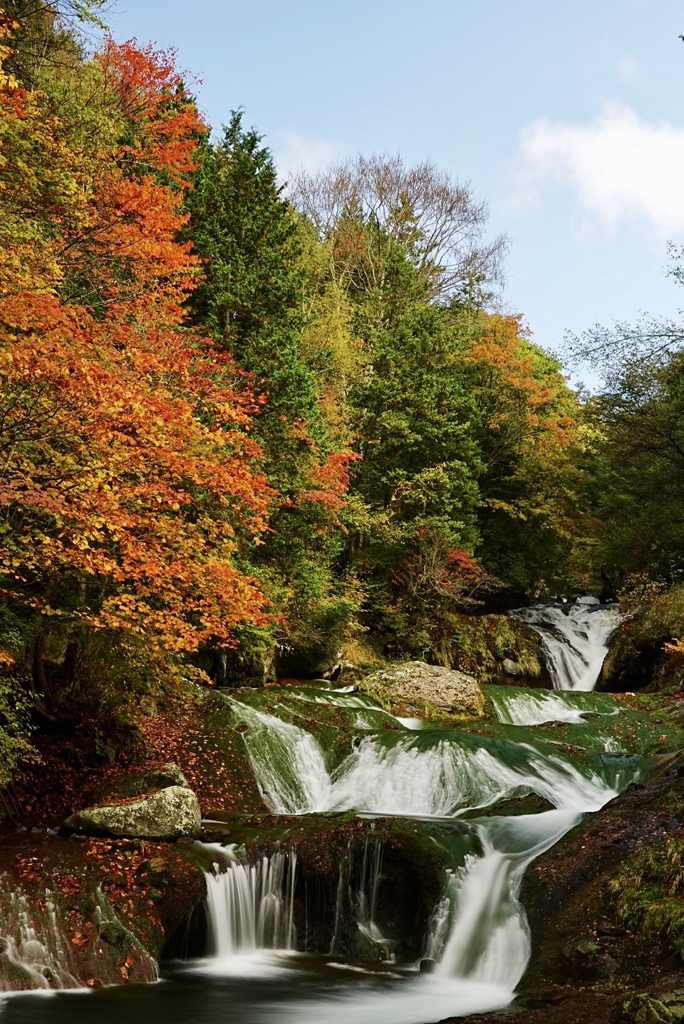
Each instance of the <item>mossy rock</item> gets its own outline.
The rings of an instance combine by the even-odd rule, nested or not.
[[[81,832],[91,835],[164,840],[168,841],[183,838],[199,838],[201,831],[201,815],[198,801],[194,793],[186,787],[174,785],[131,801],[87,808],[72,815],[64,823],[63,829],[66,833]]]
[[[673,1024],[677,1021],[684,1019],[684,1003],[672,1003],[668,1006],[663,998],[655,998],[643,993],[628,1000],[623,1004],[621,1013],[619,1017],[619,1024]]]
[[[485,701],[482,690],[474,678],[462,672],[414,661],[395,664],[366,677],[358,688],[377,699],[383,707],[389,707],[394,713],[410,717],[436,719],[447,717],[473,719],[483,718]]]
[[[167,763],[158,768],[126,775],[96,791],[94,796],[93,803],[98,804],[131,798],[148,794],[173,786],[178,786],[184,788],[190,788],[186,778],[177,764]]]

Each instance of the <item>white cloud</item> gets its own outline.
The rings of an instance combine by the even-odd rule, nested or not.
[[[645,220],[661,237],[684,231],[684,129],[667,122],[648,123],[626,105],[612,101],[605,104],[600,114],[589,124],[573,124],[540,119],[530,124],[521,133],[519,159],[526,198],[537,198],[540,184],[552,180],[559,181],[571,187],[583,212],[612,231],[624,220]]]
[[[281,177],[285,179],[302,170],[313,172],[323,169],[336,162],[340,155],[339,148],[328,140],[317,136],[305,136],[294,130],[284,130],[277,133],[277,141],[273,147],[276,163]]]

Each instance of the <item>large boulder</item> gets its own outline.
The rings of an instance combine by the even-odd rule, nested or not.
[[[410,717],[427,718],[446,714],[459,717],[480,718],[484,713],[485,701],[481,688],[474,678],[462,672],[415,661],[396,664],[366,677],[361,685],[363,690],[379,699],[386,706],[390,706],[394,712]]]
[[[199,804],[196,795],[186,786],[173,785],[138,798],[105,805],[89,807],[70,816],[64,823],[63,830],[68,833],[84,833],[88,835],[98,835],[171,841],[183,838],[199,838],[201,831],[201,817]]]
[[[151,769],[143,772],[127,773],[100,787],[91,793],[88,802],[98,805],[116,803],[129,798],[141,796],[172,786],[179,786],[185,788],[190,788],[187,780],[178,765],[173,763],[165,763],[161,767]]]

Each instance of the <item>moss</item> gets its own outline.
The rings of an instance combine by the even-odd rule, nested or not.
[[[506,615],[462,616],[455,617],[454,630],[449,649],[449,662],[450,666],[473,675],[481,683],[498,683],[512,681],[516,685],[542,685],[549,680],[546,675],[540,635],[528,625]],[[504,661],[513,662],[516,667],[515,677],[509,677],[505,670]]]
[[[617,919],[631,929],[638,930],[645,935],[665,935],[675,951],[684,959],[684,836],[678,835],[667,839],[630,858],[609,883],[610,892],[616,897],[615,912]],[[680,815],[684,812],[684,800],[671,792],[670,801]]]
[[[663,590],[653,586],[632,595],[621,604],[626,618],[619,628],[605,662],[597,688],[613,692],[628,692],[646,688],[653,693],[674,694],[684,690],[684,655],[669,648],[670,643],[684,636],[684,585]]]

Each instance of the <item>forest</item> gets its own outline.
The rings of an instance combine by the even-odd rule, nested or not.
[[[684,324],[653,314],[556,338],[535,337],[507,295],[508,238],[491,230],[487,200],[453,170],[391,152],[362,152],[285,178],[266,137],[237,97],[227,96],[227,124],[207,123],[198,83],[170,49],[114,37],[105,25],[111,0],[0,0],[0,1016],[5,1024],[120,1024],[121,1019],[197,1024],[436,1024],[672,1024],[684,1014]],[[684,248],[669,246],[669,275],[684,285]],[[201,0],[194,12],[203,31],[224,4]],[[433,5],[460,27],[466,7],[445,2]],[[283,22],[308,13],[263,2]],[[344,9],[340,21],[356,32],[358,13]]]
[[[489,234],[486,203],[470,187],[428,161],[414,167],[392,154],[359,155],[322,172],[281,181],[266,141],[239,108],[224,127],[206,124],[173,54],[102,35],[98,0],[45,4],[3,0],[0,91],[0,785],[10,781],[31,753],[35,730],[73,730],[98,763],[107,764],[137,740],[140,719],[170,700],[190,700],[200,687],[318,676],[338,662],[377,666],[388,658],[463,668],[472,652],[472,622],[527,601],[592,592],[643,610],[640,645],[664,644],[675,676],[684,647],[684,527],[681,515],[684,460],[683,326],[654,320],[593,331],[568,343],[560,362],[525,327],[524,311],[507,311],[504,288],[507,239]],[[600,367],[604,384],[598,391],[570,386],[586,361]],[[671,273],[684,280],[684,253],[674,249]]]

